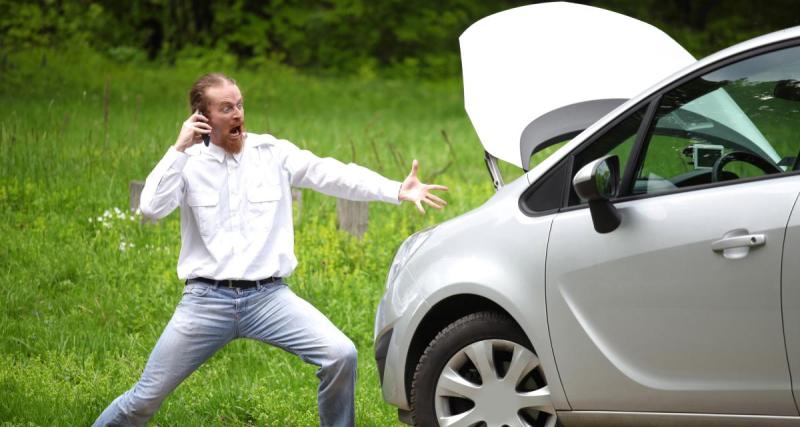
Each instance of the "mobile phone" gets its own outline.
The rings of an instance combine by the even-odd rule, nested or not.
[[[202,139],[205,146],[208,147],[210,143],[210,134],[202,134]],[[203,113],[198,110],[197,113],[202,116],[205,117]]]

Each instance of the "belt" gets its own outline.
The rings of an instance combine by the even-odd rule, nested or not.
[[[201,282],[219,287],[236,288],[244,289],[249,288],[254,288],[259,286],[263,286],[281,281],[281,277],[271,277],[264,279],[251,281],[249,280],[217,280],[201,277],[197,277],[186,280],[186,284],[193,281],[196,282]]]

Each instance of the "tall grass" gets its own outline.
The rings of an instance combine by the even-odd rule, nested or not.
[[[210,70],[187,65],[168,68],[118,65],[83,51],[67,52],[38,51],[9,56],[0,73],[0,226],[0,425],[88,425],[111,400],[137,381],[149,353],[180,298],[182,285],[174,273],[179,246],[179,220],[176,213],[157,224],[146,224],[127,213],[129,180],[143,179],[175,139],[181,122],[189,115],[186,92],[196,77]],[[360,241],[336,229],[335,200],[305,190],[300,221],[295,225],[299,267],[288,281],[295,292],[318,307],[356,343],[359,351],[357,423],[363,426],[397,425],[395,410],[382,402],[373,354],[372,323],[390,261],[400,241],[418,229],[450,218],[482,204],[493,192],[482,162],[482,150],[463,111],[460,81],[421,82],[312,77],[273,65],[260,70],[223,70],[237,78],[245,96],[248,129],[252,132],[269,132],[320,154],[357,162],[398,180],[406,176],[412,158],[420,159],[422,180],[438,171],[437,182],[450,186],[447,209],[419,216],[412,206],[370,205],[370,229]],[[228,345],[182,384],[167,400],[151,425],[237,425],[304,426],[317,424],[315,368],[278,349],[243,339]],[[442,130],[452,142],[452,150],[446,145]]]

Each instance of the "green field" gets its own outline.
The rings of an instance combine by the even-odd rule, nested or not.
[[[460,80],[430,82],[310,76],[277,66],[235,71],[207,64],[179,63],[173,67],[117,64],[84,52],[33,51],[4,58],[0,76],[0,222],[0,282],[0,425],[88,426],[105,406],[137,380],[149,353],[180,298],[182,285],[174,272],[179,248],[179,219],[176,213],[153,226],[128,213],[128,182],[143,179],[175,139],[181,123],[188,115],[186,92],[195,78],[207,71],[225,71],[236,77],[245,95],[248,129],[252,132],[269,132],[317,153],[363,164],[397,180],[407,175],[412,157],[421,160],[421,178],[450,186],[447,209],[422,216],[410,205],[371,204],[369,230],[362,241],[336,229],[335,200],[304,189],[302,207],[296,214],[296,245],[300,266],[288,281],[295,292],[327,314],[358,346],[360,363],[357,393],[357,424],[368,426],[397,425],[395,409],[382,402],[372,347],[372,322],[394,251],[409,234],[477,207],[493,193],[482,159],[482,150],[463,109]],[[241,425],[308,426],[317,424],[315,368],[282,351],[256,342],[240,340],[223,349],[171,394],[151,425]]]

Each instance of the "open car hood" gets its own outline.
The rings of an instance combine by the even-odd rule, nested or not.
[[[518,7],[483,18],[468,28],[460,37],[465,103],[465,108],[484,148],[491,155],[528,170],[531,152],[539,145],[574,135],[624,102],[687,65],[695,62],[695,58],[675,41],[659,29],[635,19],[599,8],[563,2]]]

